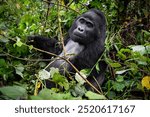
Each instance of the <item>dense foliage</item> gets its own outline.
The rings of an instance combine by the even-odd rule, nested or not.
[[[5,0],[0,0],[0,72],[0,99],[150,99],[150,28],[150,2],[146,0],[73,0]],[[54,82],[58,84],[58,87],[51,89],[45,89],[43,80],[47,75],[44,70],[48,60],[41,59],[41,51],[39,52],[33,46],[28,44],[27,35],[39,34],[51,37],[57,37],[60,39],[65,36],[74,19],[79,15],[91,8],[96,8],[100,9],[104,12],[107,19],[107,27],[106,48],[101,59],[105,60],[108,64],[108,68],[106,72],[106,81],[100,88],[99,92],[86,91],[84,87],[81,85],[84,81],[76,74],[76,79],[78,79],[78,83],[74,80],[68,81],[66,77],[59,74],[58,69],[52,69],[50,74]],[[89,70],[83,69],[81,74],[84,75],[88,74]],[[95,65],[96,69],[99,70],[99,66]]]

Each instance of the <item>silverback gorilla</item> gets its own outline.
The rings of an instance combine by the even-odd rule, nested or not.
[[[40,36],[29,36],[29,40],[32,40],[33,42],[32,44],[36,47],[43,50],[54,53],[60,56],[60,57],[64,57],[70,61],[79,71],[83,69],[88,69],[93,68],[93,67],[101,56],[105,48],[104,47],[106,28],[106,22],[104,14],[100,11],[95,9],[92,9],[87,12],[76,18],[71,27],[69,30],[68,35],[64,42],[65,46],[65,53],[61,46],[58,46],[58,40],[56,39],[51,39]],[[88,78],[89,82],[93,84],[96,88],[97,87],[103,83],[105,70],[107,65],[104,61],[100,61],[99,63],[100,71],[98,71],[94,68]],[[66,71],[71,73],[75,73],[75,71],[69,63],[62,59],[55,59],[47,68],[46,70],[49,71],[51,67],[59,68],[61,74],[63,74],[65,70]],[[87,84],[85,85],[87,89],[88,89],[92,88]],[[51,54],[47,56],[51,57]]]

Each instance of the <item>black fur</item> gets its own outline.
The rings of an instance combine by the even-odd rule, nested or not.
[[[92,9],[77,18],[76,19],[72,25],[69,31],[69,35],[66,42],[65,43],[65,50],[67,54],[75,54],[73,55],[67,56],[73,65],[79,70],[91,68],[94,66],[102,54],[105,48],[104,47],[106,28],[106,23],[104,14],[100,11],[95,9]],[[64,53],[62,47],[57,45],[58,41],[55,39],[51,39],[40,36],[29,36],[30,40],[33,40],[33,45],[37,47],[46,51],[54,53],[60,56],[64,56]],[[102,61],[98,63],[100,67],[100,71],[99,73],[94,69],[88,79],[93,85],[97,87],[97,84],[93,78],[93,76],[95,77],[99,84],[102,84],[104,80],[104,75],[106,67],[106,63]],[[70,72],[75,72],[73,69],[66,61],[62,60],[55,60],[47,69],[49,72],[50,67],[55,67],[60,68],[61,73],[62,73],[66,70]],[[87,88],[91,88],[88,85]]]

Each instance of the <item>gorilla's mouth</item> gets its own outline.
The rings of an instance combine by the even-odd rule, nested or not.
[[[74,36],[77,38],[82,39],[86,37],[82,35],[77,33],[74,33]]]

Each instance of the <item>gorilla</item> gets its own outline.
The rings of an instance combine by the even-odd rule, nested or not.
[[[29,35],[29,40],[33,40],[32,41],[33,46],[38,48],[58,55],[59,56],[69,60],[79,71],[83,69],[90,69],[94,66],[101,56],[105,48],[104,42],[105,44],[106,28],[106,20],[104,14],[99,10],[95,9],[91,9],[80,16],[76,18],[68,32],[68,35],[64,42],[64,50],[61,45],[58,44],[58,40],[56,39],[51,39],[41,36],[36,35],[30,36]],[[103,83],[105,78],[104,76],[105,72],[107,66],[105,62],[101,60],[99,63],[100,71],[98,71],[94,68],[88,77],[87,80],[96,87],[97,87]],[[59,68],[61,74],[67,73],[66,72],[66,71],[70,73],[75,73],[75,71],[70,64],[63,59],[56,57],[48,66],[45,70],[49,71],[51,67]],[[85,86],[88,90],[92,88],[87,84]],[[51,58],[53,56],[49,55],[45,55],[47,56]]]

